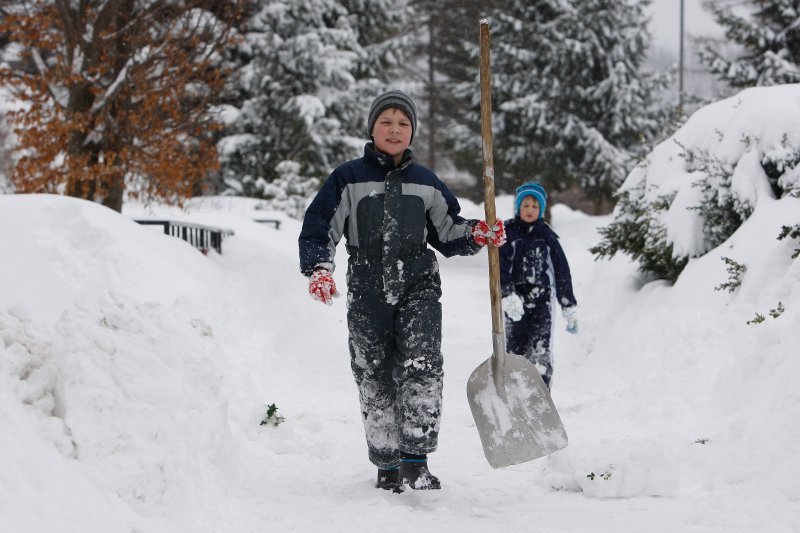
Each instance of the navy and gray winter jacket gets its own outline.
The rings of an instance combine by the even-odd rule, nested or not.
[[[560,307],[571,307],[577,304],[573,291],[570,270],[566,257],[555,232],[541,219],[528,224],[517,217],[505,222],[507,243],[499,249],[500,259],[500,274],[501,290],[504,297],[514,292],[524,296],[534,293],[541,294],[543,290],[552,295],[554,290]]]
[[[472,255],[481,248],[472,240],[471,227],[478,221],[467,220],[459,216],[460,208],[458,201],[432,171],[413,162],[411,151],[407,149],[400,164],[396,166],[392,157],[375,151],[371,142],[365,146],[363,157],[343,164],[334,170],[307,209],[299,239],[300,270],[308,277],[317,265],[326,264],[333,269],[336,246],[344,235],[350,253],[360,250],[380,250],[383,243],[383,230],[385,177],[392,171],[402,171],[402,199],[401,216],[398,224],[402,251],[418,250],[427,243],[447,257],[455,255]]]

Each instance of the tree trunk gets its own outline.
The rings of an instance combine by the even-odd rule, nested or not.
[[[436,71],[435,52],[435,43],[436,39],[434,23],[434,17],[431,15],[428,20],[429,39],[428,52],[428,104],[429,108],[428,133],[428,163],[431,170],[436,172],[436,145],[437,141],[436,120],[437,109],[436,102],[436,94],[435,75]]]
[[[70,115],[76,116],[86,112],[90,109],[94,101],[94,96],[91,91],[91,85],[85,82],[71,87],[69,98],[65,112]],[[86,181],[76,176],[68,182],[65,193],[69,196],[85,199],[92,200],[96,189],[95,184]],[[70,132],[67,150],[71,157],[79,158],[85,154],[87,149],[85,144],[86,138],[86,133],[79,129],[74,129]]]
[[[102,202],[103,205],[111,209],[120,213],[122,212],[124,191],[125,189],[124,177],[121,175],[115,175],[108,184]]]

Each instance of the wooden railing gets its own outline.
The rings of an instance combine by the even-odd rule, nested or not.
[[[169,220],[135,219],[136,222],[143,225],[159,225],[163,226],[164,234],[180,238],[194,246],[205,254],[212,248],[220,254],[222,253],[222,243],[223,237],[234,235],[234,231],[230,229],[225,229],[187,222]]]

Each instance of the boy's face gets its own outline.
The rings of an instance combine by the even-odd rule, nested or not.
[[[407,115],[399,109],[395,108],[388,108],[379,115],[373,127],[372,134],[375,147],[378,151],[393,157],[396,163],[399,163],[403,153],[409,146],[413,131],[411,121]]]
[[[538,219],[539,217],[540,207],[537,200],[532,196],[529,195],[524,197],[520,205],[520,218],[524,221],[530,223]]]

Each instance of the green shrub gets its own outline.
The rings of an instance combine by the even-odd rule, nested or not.
[[[674,199],[674,195],[660,197],[654,202],[648,202],[641,193],[643,187],[637,187],[618,193],[618,213],[614,221],[607,226],[598,230],[603,240],[589,251],[598,258],[610,258],[620,252],[627,254],[639,263],[640,270],[654,275],[659,279],[675,281],[689,259],[674,257],[672,244],[666,244],[666,228],[657,219],[655,215],[666,210]]]
[[[746,266],[726,257],[720,257],[727,265],[727,271],[729,275],[729,281],[714,288],[716,290],[726,290],[730,293],[734,292],[742,284],[741,277],[747,270]]]
[[[793,239],[800,240],[800,224],[796,224],[793,226],[782,226],[782,230],[778,237],[778,241],[788,237]],[[796,248],[791,258],[795,259],[800,256],[800,248]]]
[[[699,205],[688,208],[698,211],[703,221],[704,253],[720,245],[731,236],[752,213],[753,209],[748,202],[740,200],[731,189],[731,181],[734,170],[733,166],[713,156],[704,150],[694,150],[683,148],[689,171],[693,173],[699,173],[700,178],[691,184],[701,191],[702,197]]]

